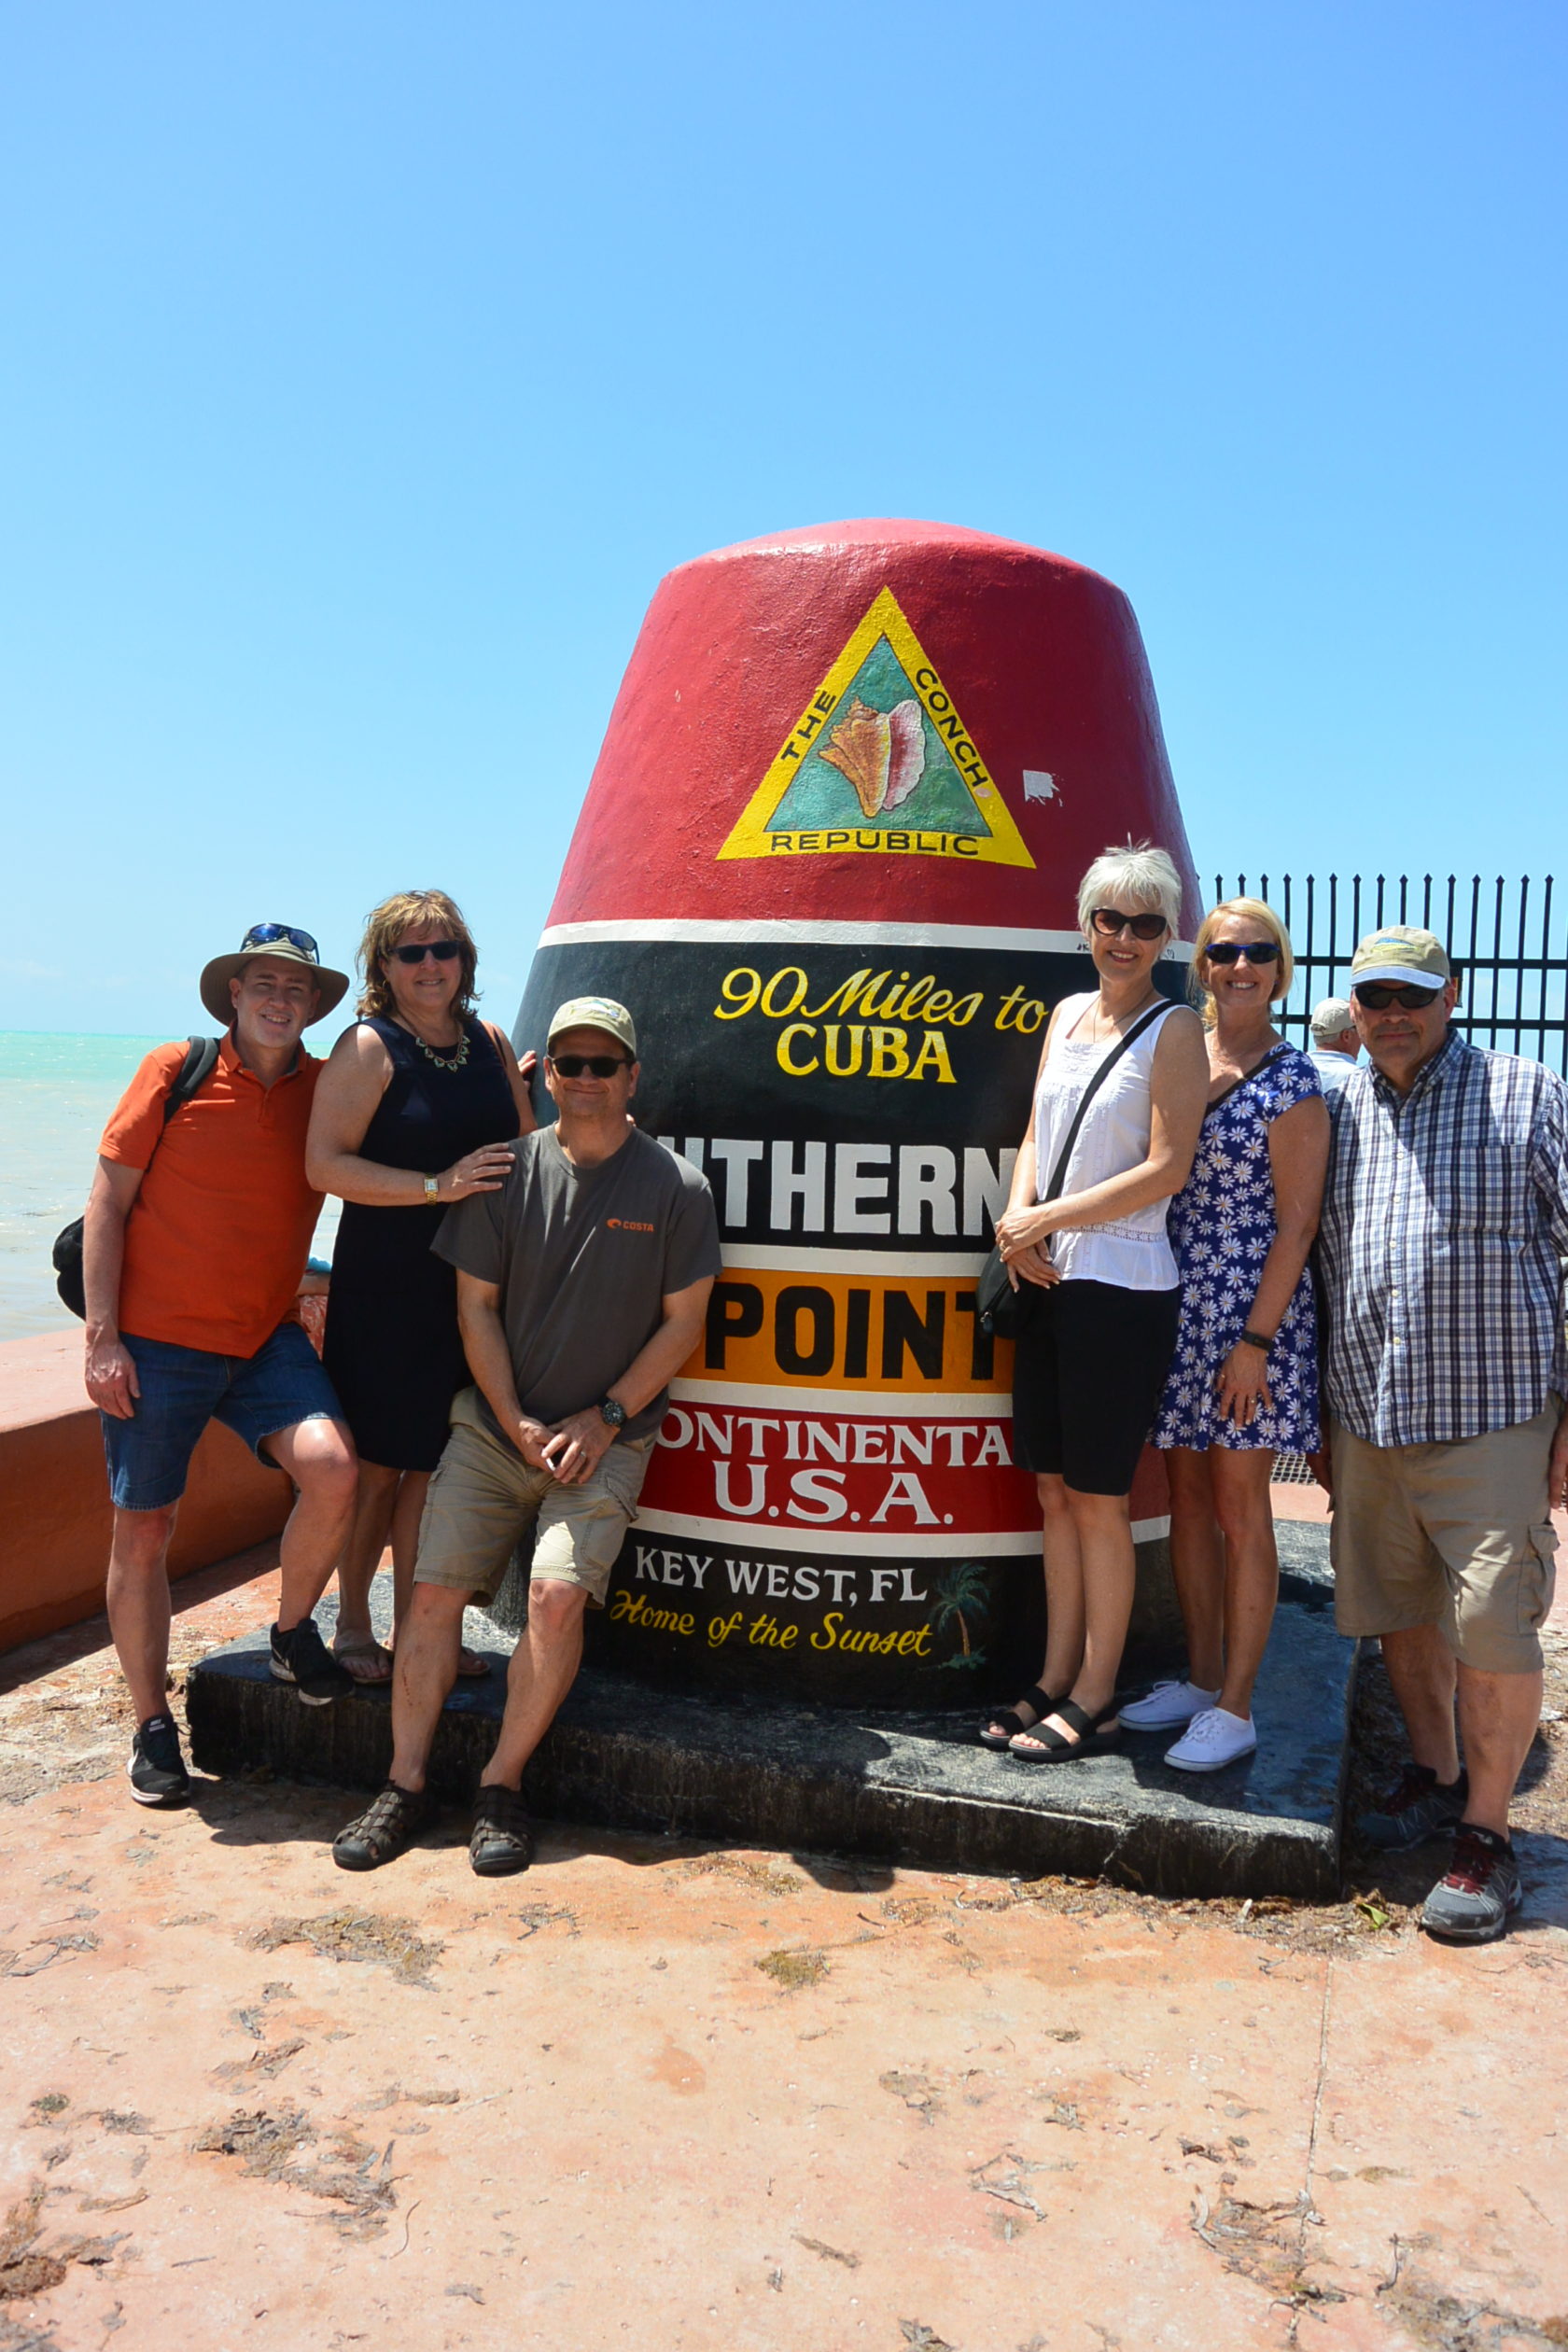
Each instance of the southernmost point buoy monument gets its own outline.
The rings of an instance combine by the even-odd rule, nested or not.
[[[1189,938],[1200,904],[1138,625],[1121,591],[1071,560],[966,529],[899,521],[860,521],[785,533],[705,555],[668,575],[652,600],[614,708],[517,1018],[515,1044],[542,1050],[553,1007],[579,993],[610,994],[634,1011],[642,1052],[637,1123],[706,1170],[715,1192],[726,1258],[701,1346],[680,1376],[593,1644],[598,1660],[668,1684],[893,1707],[963,1706],[1038,1666],[1041,1523],[1031,1478],[1012,1464],[1009,1348],[981,1326],[974,1290],[1027,1121],[1044,1022],[1058,997],[1090,983],[1074,906],[1080,875],[1105,845],[1145,837],[1170,851],[1185,879]],[[1147,1461],[1131,1506],[1145,1548],[1166,1533],[1164,1476]],[[1170,994],[1185,988],[1184,949],[1161,968]]]

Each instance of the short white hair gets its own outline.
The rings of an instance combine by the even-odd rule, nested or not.
[[[1078,896],[1079,930],[1087,937],[1094,908],[1121,898],[1159,908],[1173,938],[1179,934],[1183,886],[1170,855],[1146,842],[1129,842],[1119,847],[1107,847],[1084,875]]]

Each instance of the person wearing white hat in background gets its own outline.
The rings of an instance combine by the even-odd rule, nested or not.
[[[346,1534],[356,1491],[357,1456],[334,1391],[294,1312],[321,1197],[306,1179],[305,1137],[320,1063],[302,1049],[302,1031],[332,1011],[348,987],[347,975],[321,965],[315,939],[290,925],[252,925],[236,952],[212,959],[200,978],[201,1001],[226,1031],[195,1091],[182,1092],[186,1045],[166,1043],[146,1057],[106,1127],[83,1226],[87,1390],[101,1412],[114,1516],[106,1593],[110,1625],[139,1725],[127,1770],[137,1802],[166,1806],[185,1801],[189,1783],[166,1696],[170,1615],[167,1556],[191,1457],[209,1419],[218,1419],[296,1485],[297,1501],[281,1537],[279,1610],[271,1636],[271,1669],[308,1703],[326,1703],[353,1686],[327,1653],[312,1616]]]
[[[1361,1042],[1352,1007],[1348,999],[1329,996],[1313,1006],[1309,1018],[1311,1044],[1308,1057],[1316,1068],[1323,1096],[1331,1103],[1348,1082],[1358,1062]]]
[[[1568,1497],[1568,1343],[1563,1258],[1568,1257],[1568,1086],[1536,1061],[1473,1047],[1450,1023],[1459,990],[1445,948],[1429,931],[1393,924],[1361,941],[1350,973],[1357,1027],[1372,1065],[1341,1097],[1335,1118],[1319,1247],[1328,1318],[1326,1458],[1314,1463],[1331,1489],[1337,1625],[1349,1636],[1379,1636],[1412,1755],[1399,1784],[1356,1825],[1364,1842],[1403,1851],[1445,1833],[1454,1840],[1449,1866],[1426,1899],[1421,1925],[1444,1939],[1477,1944],[1501,1936],[1523,1895],[1508,1826],[1513,1791],[1539,1723],[1543,1684],[1540,1628],[1551,1605],[1556,1542],[1550,1512]]]

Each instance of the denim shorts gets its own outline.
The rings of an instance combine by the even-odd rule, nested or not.
[[[277,1467],[263,1449],[266,1439],[310,1419],[342,1419],[338,1398],[306,1333],[299,1324],[284,1323],[252,1358],[236,1358],[122,1333],[122,1342],[135,1365],[141,1393],[130,1420],[101,1414],[112,1501],[118,1510],[147,1511],[165,1508],[181,1499],[191,1458],[208,1421],[216,1419],[232,1430],[268,1467]]]

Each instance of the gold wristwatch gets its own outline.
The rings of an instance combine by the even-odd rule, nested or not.
[[[426,1175],[423,1180],[425,1198],[427,1205],[439,1205],[440,1176]]]

